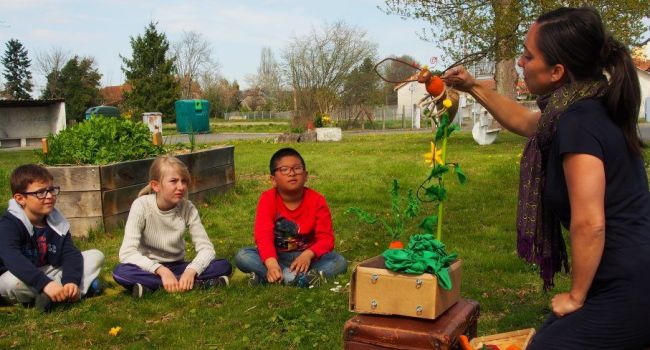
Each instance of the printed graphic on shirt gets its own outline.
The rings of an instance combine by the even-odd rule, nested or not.
[[[39,267],[46,265],[48,263],[47,258],[48,247],[47,238],[47,228],[34,227],[34,233],[33,238],[36,243],[35,247],[30,244],[27,246],[23,247],[23,254],[35,263],[36,266]]]
[[[295,222],[278,215],[275,221],[274,228],[274,244],[278,251],[286,251],[305,250],[311,245],[313,238],[313,234],[299,234],[300,230],[299,225]]]

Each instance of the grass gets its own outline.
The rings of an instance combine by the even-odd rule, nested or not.
[[[281,119],[251,120],[244,120],[226,121],[222,119],[210,119],[210,129],[212,133],[277,133],[290,132],[290,121]],[[176,128],[176,124],[170,123],[163,125],[163,135],[171,135],[178,134]]]
[[[393,178],[398,179],[404,189],[416,189],[429,172],[421,154],[428,152],[431,135],[424,134],[347,136],[339,143],[305,143],[290,145],[301,151],[309,170],[309,185],[325,195],[332,211],[337,248],[350,262],[349,272],[321,288],[303,289],[279,286],[249,288],[242,273],[235,274],[231,288],[172,295],[160,292],[136,301],[112,280],[110,272],[117,263],[117,254],[124,232],[92,233],[88,240],[76,240],[80,249],[97,248],[103,251],[107,258],[102,277],[109,288],[104,295],[42,315],[35,310],[19,307],[0,307],[0,349],[13,347],[41,349],[56,348],[185,348],[191,347],[216,349],[342,349],[342,326],[353,315],[348,310],[348,289],[338,293],[329,290],[337,283],[344,285],[349,281],[352,268],[356,263],[382,253],[390,239],[375,226],[362,224],[344,211],[353,205],[387,217],[390,213],[390,183]],[[463,260],[462,296],[480,301],[479,336],[541,325],[553,293],[544,293],[536,269],[520,260],[515,253],[515,221],[519,155],[525,139],[503,132],[495,144],[477,147],[470,134],[461,133],[450,139],[448,160],[460,163],[470,180],[464,187],[449,179],[443,239],[449,251],[457,252]],[[219,255],[231,259],[240,248],[253,244],[252,231],[256,203],[260,193],[268,187],[268,159],[273,152],[284,145],[253,141],[235,141],[234,145],[237,180],[234,190],[200,207],[202,219]],[[0,152],[0,169],[2,177],[0,192],[0,209],[4,209],[10,196],[6,179],[14,165],[37,160],[32,152]],[[556,279],[555,292],[567,290],[569,277],[561,274]],[[108,330],[119,325],[123,329],[117,337],[108,336]],[[424,204],[424,212],[432,212],[435,208]],[[409,231],[414,232],[418,222],[413,222]]]

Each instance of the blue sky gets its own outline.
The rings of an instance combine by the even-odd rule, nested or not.
[[[129,37],[142,34],[149,21],[157,21],[159,29],[165,32],[171,42],[178,40],[184,31],[198,31],[212,45],[214,57],[219,64],[222,75],[230,80],[235,79],[244,87],[246,76],[256,72],[261,49],[266,46],[272,49],[278,62],[282,50],[294,36],[300,36],[315,27],[341,20],[366,31],[368,40],[377,43],[379,56],[408,54],[425,64],[433,55],[444,61],[440,51],[434,44],[420,40],[416,33],[428,24],[411,19],[404,20],[394,15],[387,15],[376,7],[385,5],[382,0],[258,0],[220,1],[114,0],[109,1],[45,0],[0,0],[0,43],[3,52],[6,41],[14,37],[26,46],[33,61],[35,54],[57,47],[76,55],[94,57],[101,73],[103,86],[121,84],[124,78],[119,55],[130,57],[131,51]],[[38,90],[44,81],[32,68]]]

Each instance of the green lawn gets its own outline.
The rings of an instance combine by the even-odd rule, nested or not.
[[[282,133],[291,131],[290,125],[290,121],[281,119],[251,120],[245,120],[225,121],[222,119],[210,119],[210,129],[212,133]],[[170,135],[177,134],[176,124],[163,124],[163,135]]]
[[[230,288],[171,295],[161,292],[136,301],[112,280],[110,271],[118,263],[117,256],[123,231],[93,234],[88,240],[76,240],[81,249],[98,248],[106,254],[107,260],[102,276],[109,288],[104,295],[41,316],[36,310],[19,307],[0,307],[0,348],[180,348],[245,349],[340,349],[342,345],[342,326],[353,315],[348,310],[348,291],[334,292],[329,290],[337,284],[345,285],[350,279],[349,272],[326,285],[312,290],[278,286],[249,288],[241,273],[235,275]],[[477,147],[469,133],[454,135],[449,142],[448,161],[459,162],[470,179],[464,187],[453,181],[447,181],[448,191],[443,239],[450,251],[457,252],[463,261],[462,296],[480,301],[479,336],[536,326],[542,322],[552,295],[543,293],[536,269],[520,260],[515,253],[515,220],[519,157],[525,139],[503,132],[494,145]],[[342,142],[294,144],[306,160],[310,177],[308,185],[326,195],[332,211],[338,251],[348,258],[351,267],[362,260],[382,253],[390,239],[377,227],[364,224],[343,213],[349,207],[358,206],[371,212],[388,216],[390,208],[389,183],[396,177],[404,188],[416,189],[429,172],[421,156],[429,150],[430,134],[347,136]],[[235,190],[200,207],[203,221],[219,255],[231,259],[241,247],[253,244],[252,231],[255,208],[259,194],[268,187],[268,159],[273,152],[284,145],[256,141],[234,142],[237,180]],[[0,209],[4,209],[10,196],[6,177],[16,164],[35,161],[34,152],[0,152]],[[558,275],[554,292],[566,290],[569,282],[567,275]],[[123,327],[118,337],[110,337],[107,331],[116,326]],[[435,211],[431,205],[424,205],[425,212]]]

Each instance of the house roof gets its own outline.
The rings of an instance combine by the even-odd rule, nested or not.
[[[28,99],[8,100],[10,99],[4,100],[0,100],[0,107],[39,107],[53,105],[59,103],[64,103],[66,99]]]
[[[644,60],[646,61],[637,62],[636,66],[637,66],[638,69],[642,70],[647,72],[650,71],[650,60]]]
[[[123,84],[125,85],[113,86],[109,86],[105,87],[100,90],[100,94],[103,99],[104,105],[116,106],[121,103],[123,99],[123,95],[124,91],[131,91],[133,87],[129,84]]]

